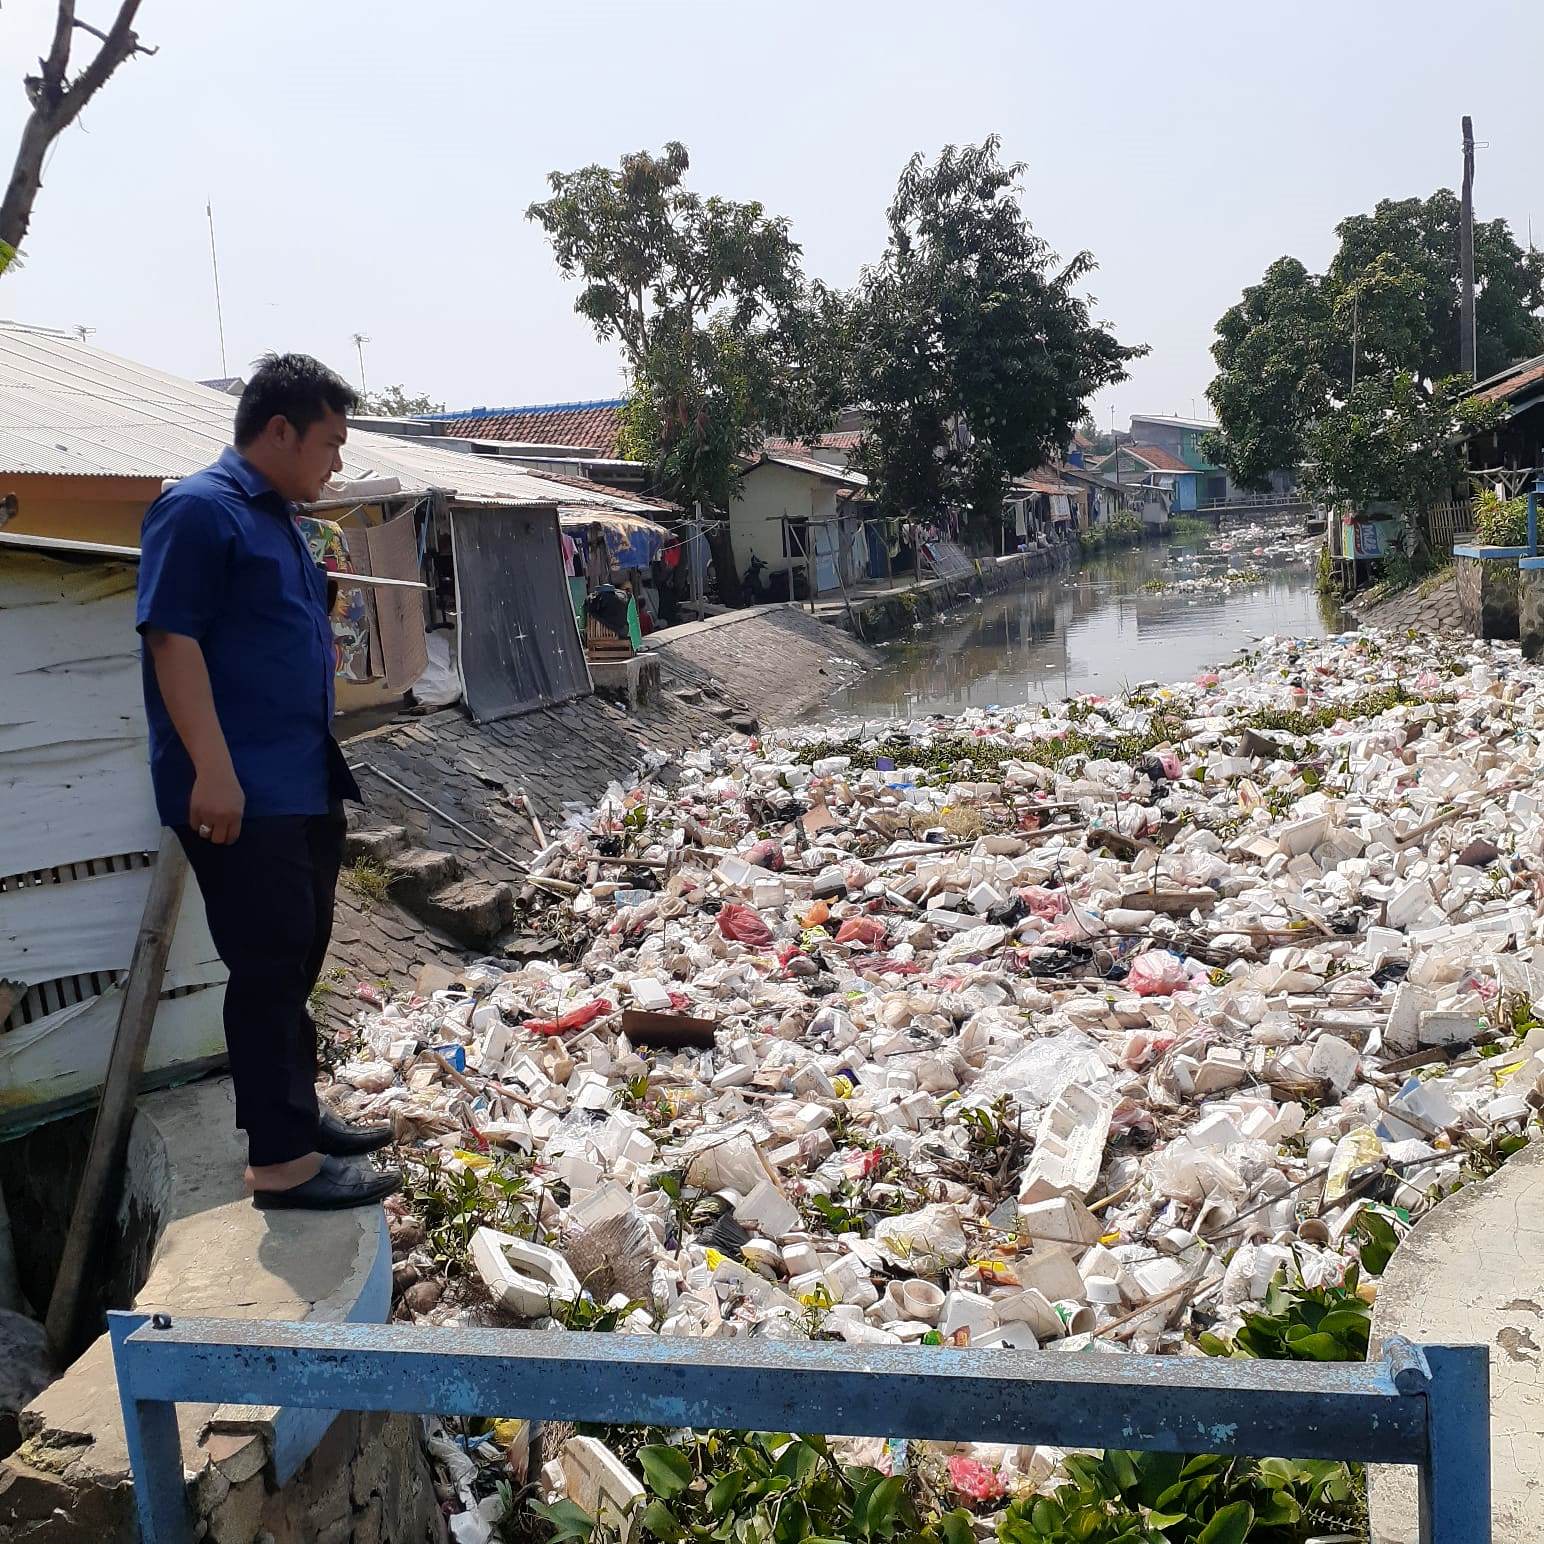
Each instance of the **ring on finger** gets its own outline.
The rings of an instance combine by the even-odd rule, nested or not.
[[[212,834],[212,827],[206,824],[201,824],[198,828],[198,834],[201,838],[208,839]]]

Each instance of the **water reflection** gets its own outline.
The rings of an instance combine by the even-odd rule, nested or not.
[[[1283,537],[1299,535],[1301,526],[1277,526],[1272,534],[1229,538],[1233,550],[1221,551],[1203,534],[1093,558],[1078,570],[1034,577],[1021,588],[989,597],[884,648],[885,662],[836,696],[828,709],[832,716],[899,717],[1059,698],[1084,692],[1112,693],[1144,681],[1183,679],[1229,658],[1264,634],[1320,636],[1341,626],[1340,613],[1315,593],[1312,564],[1304,553],[1290,558],[1282,551]],[[1248,566],[1263,570],[1264,582],[1243,587],[1186,589],[1182,582]],[[1172,587],[1156,591],[1142,587],[1157,579]]]

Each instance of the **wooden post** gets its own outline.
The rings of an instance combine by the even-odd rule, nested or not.
[[[163,833],[127,977],[92,1139],[47,1313],[46,1330],[51,1349],[62,1364],[76,1353],[89,1263],[98,1256],[103,1228],[119,1200],[133,1115],[187,873],[187,861],[178,837],[168,828]]]

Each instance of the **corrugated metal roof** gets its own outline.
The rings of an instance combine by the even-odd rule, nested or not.
[[[755,462],[746,468],[747,473],[754,472],[760,465],[771,464],[806,473],[822,480],[835,482],[855,490],[868,488],[868,479],[864,474],[813,459],[809,456],[781,452],[763,451]]]
[[[1144,423],[1207,431],[1215,431],[1221,426],[1215,421],[1169,415],[1143,414],[1131,414],[1131,424]]]
[[[230,440],[235,403],[229,395],[107,353],[70,336],[0,322],[0,474],[168,479],[187,475],[213,462]],[[388,435],[356,430],[342,450],[345,480],[396,476],[405,494],[451,489],[465,501],[593,507],[638,515],[657,512],[656,507],[610,489],[558,485],[542,475],[493,458],[463,453]]]

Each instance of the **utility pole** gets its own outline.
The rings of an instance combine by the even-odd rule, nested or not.
[[[206,201],[206,215],[209,223],[212,268],[216,306],[222,376],[228,376],[225,342],[223,328],[223,313],[221,300],[214,224],[212,214],[212,201]]]
[[[362,396],[368,395],[363,354],[363,346],[372,341],[370,336],[357,332],[351,335],[351,341],[355,342],[359,362]]]
[[[1473,214],[1474,139],[1471,118],[1466,114],[1462,119],[1463,174],[1461,206],[1460,251],[1462,294],[1460,352],[1460,370],[1471,378],[1476,378],[1476,343]]]

